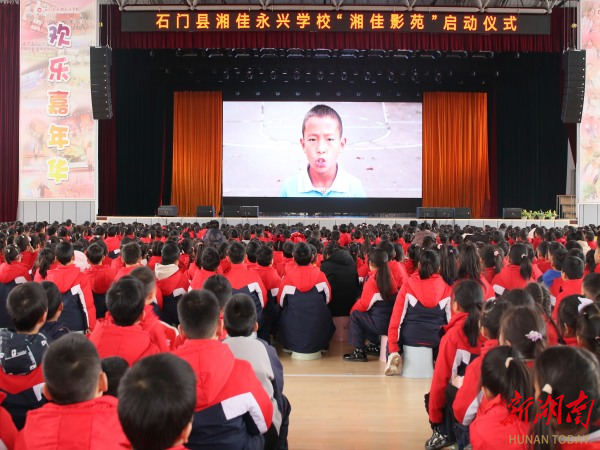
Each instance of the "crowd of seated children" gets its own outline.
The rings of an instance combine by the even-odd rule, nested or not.
[[[17,428],[22,429],[27,411],[41,407],[45,402],[41,394],[41,387],[43,383],[42,364],[43,357],[48,348],[48,339],[40,331],[46,319],[48,308],[46,296],[41,285],[33,282],[27,282],[14,288],[9,295],[7,305],[8,314],[12,323],[11,327],[0,329],[0,391],[6,395],[3,405],[10,414]]]
[[[100,358],[94,346],[83,334],[71,333],[53,342],[45,353],[42,363],[44,379],[42,390],[49,402],[37,409],[28,412],[24,428],[19,434],[14,449],[19,450],[46,448],[71,448],[95,450],[129,448],[129,444],[122,430],[117,413],[117,399],[111,396],[102,396],[107,388],[106,375],[102,371]]]
[[[235,358],[229,347],[219,342],[218,337],[222,332],[223,322],[220,318],[220,308],[215,295],[206,290],[194,290],[180,298],[178,305],[180,334],[186,339],[173,353],[188,362],[193,368],[197,378],[196,390],[197,394],[192,430],[186,446],[192,450],[211,447],[246,450],[262,450],[264,443],[263,435],[271,425],[273,414],[273,405],[249,363]]]
[[[21,262],[21,255],[18,249],[15,245],[7,245],[3,250],[4,261],[0,265],[0,327],[3,328],[10,326],[10,321],[6,309],[8,296],[11,290],[16,286],[31,280],[29,273],[29,268],[25,264]]]
[[[283,368],[275,349],[263,340],[252,336],[258,329],[255,307],[250,297],[245,294],[236,294],[227,302],[224,315],[224,323],[228,336],[223,342],[228,345],[235,357],[250,362],[255,373],[270,398],[273,405],[273,411],[272,424],[265,436],[265,450],[284,450],[288,448],[287,439],[291,407],[289,402],[283,393],[284,380],[283,375]]]
[[[279,326],[279,337],[284,348],[289,351],[300,353],[316,353],[327,349],[335,329],[330,311],[327,306],[331,299],[331,289],[325,275],[313,264],[314,260],[310,245],[304,242],[298,242],[294,247],[293,256],[295,265],[287,269],[279,287],[278,302],[281,307]]]

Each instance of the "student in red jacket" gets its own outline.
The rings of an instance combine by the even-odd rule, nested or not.
[[[130,448],[119,422],[117,412],[117,399],[111,396],[101,396],[107,387],[106,375],[102,372],[100,359],[94,346],[83,334],[71,333],[52,343],[43,358],[43,368],[45,383],[41,391],[50,402],[38,409],[28,413],[25,426],[18,436],[14,450],[23,450],[47,448],[70,448],[84,450],[124,449]]]
[[[2,424],[2,427],[0,427],[0,448],[4,448],[8,450],[12,450],[14,448],[14,444],[18,434],[18,431],[14,423],[12,418],[8,412],[5,408],[1,406],[2,403],[6,397],[6,394],[0,392],[0,424]]]
[[[388,257],[388,261],[387,265],[394,280],[398,291],[408,277],[406,270],[403,264],[402,264],[396,260],[396,251],[393,243],[387,240],[381,241],[378,247],[382,249],[386,252]]]
[[[55,269],[59,265],[56,261],[55,254],[53,247],[49,246],[40,250],[34,263],[31,272],[33,276],[33,281],[40,282],[45,280],[49,270]]]
[[[533,450],[599,450],[600,444],[597,428],[600,415],[596,405],[600,404],[600,388],[598,380],[600,366],[596,357],[588,350],[567,346],[555,346],[544,351],[535,361],[534,373],[535,397],[532,408],[536,414],[548,413],[548,404],[563,405],[554,409],[551,421],[546,420],[547,414],[535,421],[533,434],[539,437],[539,443],[534,445]],[[573,408],[580,408],[581,420],[573,420],[574,414]],[[543,442],[557,443],[555,445],[547,445]],[[578,405],[569,407],[564,405]]]
[[[440,341],[439,352],[435,364],[432,382],[428,398],[428,407],[429,419],[434,432],[425,445],[426,449],[436,449],[454,442],[453,424],[453,417],[448,417],[449,407],[444,411],[447,403],[450,407],[454,398],[446,398],[446,390],[455,396],[457,388],[448,386],[452,376],[464,376],[466,367],[479,355],[483,341],[479,331],[480,312],[483,304],[483,291],[480,284],[473,280],[462,280],[454,285],[452,291],[452,303],[453,315],[448,325],[444,327],[444,334]]]
[[[168,240],[163,247],[161,263],[156,265],[155,269],[155,273],[157,280],[157,289],[160,293],[162,298],[162,305],[159,316],[161,320],[168,324],[173,325],[178,324],[177,309],[177,303],[181,296],[189,290],[190,284],[187,275],[187,271],[180,269],[179,264],[180,250],[176,243]]]
[[[388,267],[388,253],[379,247],[369,253],[369,266],[371,270],[364,285],[361,297],[357,300],[350,312],[350,324],[351,342],[355,348],[353,352],[343,356],[344,360],[366,362],[368,354],[379,356],[380,349],[379,342],[379,336],[387,333],[396,295],[398,290],[397,285]]]
[[[565,297],[561,302],[557,314],[559,327],[562,332],[562,337],[565,344],[572,346],[578,346],[577,337],[577,324],[580,313],[586,306],[593,303],[591,300],[583,298],[575,294]]]
[[[154,271],[156,264],[161,263],[162,256],[161,256],[164,243],[160,241],[154,241],[151,245],[148,254],[149,257],[147,261],[147,267]]]
[[[13,245],[8,245],[4,248],[3,253],[5,262],[0,265],[0,328],[5,328],[11,325],[11,323],[7,313],[6,306],[8,296],[11,290],[17,286],[31,280],[29,273],[29,268],[21,262],[21,256],[17,247]]]
[[[577,320],[576,331],[576,335],[577,345],[590,351],[600,360],[600,347],[599,343],[600,339],[600,307],[595,303],[583,306],[580,310],[579,316]],[[582,305],[585,303],[582,299]]]
[[[273,412],[273,405],[249,363],[235,358],[228,346],[218,341],[218,336],[222,333],[223,321],[219,318],[220,310],[216,297],[206,290],[193,290],[182,297],[178,305],[180,334],[187,339],[173,352],[190,364],[196,375],[196,391],[197,395],[192,429],[186,447],[193,450],[203,448],[216,448],[236,450],[262,450],[264,443],[263,435],[271,425]]]
[[[530,371],[526,365],[519,359],[518,352],[509,346],[501,346],[490,350],[483,358],[481,369],[481,381],[483,393],[486,400],[479,410],[475,419],[470,426],[470,438],[473,449],[482,450],[529,450],[530,446],[526,439],[530,434],[531,423],[535,416],[534,406],[526,406],[531,402],[534,392]],[[523,417],[511,413],[521,407],[525,409]],[[540,417],[540,421],[546,420]]]
[[[525,287],[528,282],[536,281],[532,279],[532,264],[529,258],[526,244],[516,243],[511,248],[509,252],[509,265],[503,268],[500,273],[495,276],[492,281],[492,286],[497,295],[501,295],[506,290],[510,290],[519,288],[521,289]]]
[[[114,278],[113,282],[115,282],[122,277],[131,274],[129,273],[137,267],[141,265],[142,255],[140,246],[135,242],[130,242],[126,244],[121,248],[120,258],[123,264],[123,266],[119,268],[114,264],[112,265],[113,269],[118,268]]]
[[[548,254],[549,243],[546,241],[542,241],[538,246],[536,250],[537,262],[536,263],[543,275],[547,271],[552,269],[552,266],[550,262],[547,258]]]
[[[56,256],[60,266],[53,270],[49,270],[46,280],[54,282],[57,286],[62,295],[63,303],[62,321],[66,327],[72,331],[84,331],[93,329],[96,322],[96,313],[93,295],[89,281],[74,263],[74,250],[72,245],[68,242],[62,242],[56,246]]]
[[[110,319],[100,320],[90,336],[90,340],[96,347],[101,358],[113,356],[119,356],[123,358],[131,365],[142,358],[159,352],[159,348],[153,340],[148,332],[144,330],[140,324],[144,317],[145,300],[144,295],[144,289],[140,281],[130,276],[126,276],[113,285],[107,294],[107,306]]]
[[[134,365],[121,380],[119,391],[118,415],[125,434],[135,449],[160,450],[184,450],[192,429],[193,416],[196,403],[196,380],[194,372],[187,362],[171,354],[161,354],[148,357]],[[145,411],[142,416],[139,411]]]
[[[268,342],[273,324],[277,321],[279,314],[279,307],[277,301],[277,297],[281,280],[278,272],[273,266],[273,250],[268,245],[262,245],[256,252],[256,258],[257,264],[253,270],[260,276],[266,291],[266,303],[263,312],[264,324],[263,329],[258,337],[263,339]]]
[[[554,320],[557,320],[560,305],[564,298],[571,295],[580,295],[582,292],[582,287],[584,271],[584,261],[575,256],[568,255],[563,262],[561,273],[563,282],[560,287],[559,291],[556,296],[555,300],[553,316]]]
[[[106,293],[110,287],[116,275],[116,271],[109,266],[102,264],[105,254],[105,250],[100,244],[92,244],[87,248],[85,253],[90,267],[84,271],[84,275],[88,280],[93,294],[97,318],[103,318],[106,313],[106,305],[105,301]]]
[[[482,275],[491,286],[493,278],[498,274],[499,274],[503,266],[504,253],[500,247],[496,245],[487,245],[479,251],[482,265]]]
[[[200,260],[201,267],[196,272],[191,282],[190,289],[201,289],[206,279],[213,275],[218,274],[218,270],[221,262],[219,254],[217,250],[211,247],[207,247],[203,249]]]
[[[471,243],[465,243],[461,248],[459,258],[459,263],[457,276],[457,280],[470,279],[479,283],[483,291],[483,297],[485,301],[495,298],[495,294],[490,283],[485,278],[481,271],[481,259],[477,247]]]
[[[447,285],[439,274],[440,262],[437,252],[429,249],[420,254],[418,269],[404,284],[398,294],[393,310],[388,330],[388,348],[390,353],[385,371],[386,375],[396,375],[400,362],[400,355],[403,345],[437,348],[440,342],[439,333],[440,329],[450,321],[451,313],[451,287]]]

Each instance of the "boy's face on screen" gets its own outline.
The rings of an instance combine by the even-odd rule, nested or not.
[[[329,117],[319,117],[313,116],[306,121],[304,129],[304,135],[300,142],[309,162],[310,172],[324,176],[328,175],[335,176],[337,168],[337,160],[339,155],[346,143],[346,139],[341,137],[339,125],[336,119]]]

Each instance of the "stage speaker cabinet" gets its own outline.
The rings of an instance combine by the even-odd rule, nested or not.
[[[417,218],[422,219],[432,219],[436,218],[436,208],[417,207],[416,214]]]
[[[237,205],[223,205],[223,216],[226,217],[239,217],[241,216],[240,212],[241,206]]]
[[[564,86],[562,102],[562,109],[561,118],[564,123],[581,123],[584,98],[585,86],[586,50],[568,50],[563,52],[563,64]]]
[[[258,217],[259,215],[259,207],[257,206],[241,206],[240,209],[240,215],[243,217]]]
[[[455,219],[470,219],[471,217],[471,209],[469,208],[459,207],[461,208],[455,208],[454,211],[455,215],[454,216]]]
[[[102,120],[111,119],[113,115],[112,107],[111,92],[110,71],[112,63],[112,48],[104,46],[102,47],[90,47],[90,75],[91,89],[92,111],[94,119]]]
[[[521,208],[503,208],[502,217],[504,219],[521,219],[522,215],[522,211]]]
[[[197,206],[196,209],[196,217],[214,217],[215,215],[215,210],[214,206]]]
[[[436,208],[436,218],[445,219],[453,219],[454,217],[454,209],[452,208]]]
[[[158,216],[169,217],[176,217],[178,214],[178,207],[175,205],[163,205],[158,208]]]

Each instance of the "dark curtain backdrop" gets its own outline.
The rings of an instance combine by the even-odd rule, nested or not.
[[[0,62],[0,109],[1,113],[0,124],[0,221],[12,221],[16,219],[19,183],[19,67],[19,32],[20,28],[19,17],[19,4],[0,4],[0,43]]]

